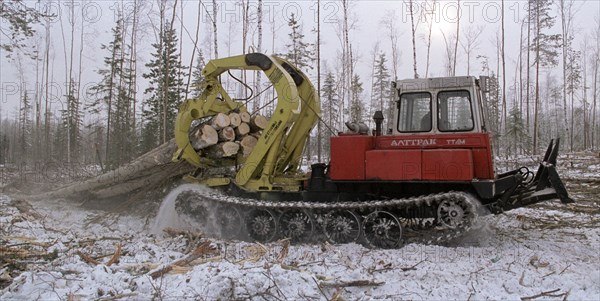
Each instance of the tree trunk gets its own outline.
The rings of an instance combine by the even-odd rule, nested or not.
[[[175,178],[192,171],[194,167],[185,162],[172,162],[172,155],[176,151],[177,147],[173,139],[167,142],[139,157],[130,163],[112,171],[100,175],[81,182],[70,184],[49,192],[31,196],[18,196],[32,200],[38,200],[51,198],[82,199],[100,199],[124,196],[135,192],[144,189],[159,187],[163,184]]]
[[[417,65],[417,61],[416,40],[416,30],[414,22],[413,0],[410,0],[409,5],[411,22],[412,40],[413,60],[413,68],[414,78],[418,78]]]
[[[234,142],[223,142],[205,150],[207,157],[214,158],[219,158],[230,157],[234,155],[239,151],[240,147],[240,145]]]
[[[452,76],[456,76],[457,53],[460,35],[460,0],[458,0],[457,3],[457,17],[456,34],[456,38],[454,48],[453,64],[452,71]]]

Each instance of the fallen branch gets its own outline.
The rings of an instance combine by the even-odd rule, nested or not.
[[[289,239],[285,239],[281,241],[282,243],[282,249],[278,256],[276,261],[281,264],[287,256],[289,251],[290,240]]]
[[[77,255],[85,262],[87,263],[95,266],[101,264],[97,260],[88,255],[83,253],[84,252],[78,251],[77,250]]]
[[[107,263],[106,265],[109,266],[115,263],[119,260],[121,253],[121,245],[122,244],[118,243],[114,254],[113,255]]]
[[[554,289],[554,290],[542,292],[542,293],[532,296],[525,297],[521,297],[521,298],[522,301],[535,299],[537,298],[544,297],[561,297],[566,295],[568,293],[554,294],[555,293],[560,291],[560,289]]]
[[[161,277],[166,274],[175,269],[175,267],[182,267],[188,265],[197,259],[204,255],[213,253],[217,250],[211,246],[211,241],[206,241],[195,249],[194,249],[192,253],[187,256],[186,257],[176,261],[171,264],[151,273],[150,274],[150,278],[155,279]]]
[[[426,261],[424,260],[421,261],[410,267],[405,267],[401,268],[401,270],[407,272],[405,271],[416,270],[416,267],[422,263]]]
[[[375,286],[379,286],[385,284],[385,282],[383,281],[365,280],[355,280],[351,281],[331,282],[321,282],[318,284],[322,287],[336,288],[343,287],[356,287]]]

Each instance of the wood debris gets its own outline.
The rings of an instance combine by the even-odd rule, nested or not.
[[[203,256],[216,253],[216,248],[212,246],[210,241],[206,241],[194,249],[191,254],[168,265],[160,269],[149,274],[152,279],[155,279],[161,277],[179,267],[184,267],[189,265],[197,259]]]
[[[545,291],[540,293],[532,296],[522,297],[521,298],[522,301],[531,300],[544,297],[563,297],[567,295],[568,293],[569,292],[557,293],[560,292],[560,289],[553,289],[555,290]]]
[[[319,286],[324,287],[336,288],[343,287],[358,287],[375,286],[379,286],[385,284],[385,282],[383,281],[365,280],[353,280],[351,281],[327,282],[321,282],[320,281]]]

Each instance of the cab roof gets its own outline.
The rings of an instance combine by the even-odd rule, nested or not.
[[[432,78],[416,79],[412,79],[396,80],[396,88],[401,92],[421,91],[425,91],[437,89],[458,88],[466,88],[475,86],[477,78],[472,76],[460,76],[456,77],[442,77]]]

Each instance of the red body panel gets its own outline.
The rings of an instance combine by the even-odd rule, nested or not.
[[[435,150],[427,149],[422,151],[422,167],[422,179],[427,180],[442,181],[446,180],[451,181],[469,181],[474,178],[472,154],[470,149],[437,149]]]
[[[494,179],[494,173],[492,164],[490,140],[488,133],[463,133],[461,134],[442,134],[383,136],[378,137],[359,135],[345,135],[331,138],[331,153],[330,174],[331,180],[374,180],[397,181],[422,180],[427,181],[469,181],[473,179]]]
[[[422,178],[421,165],[421,158],[422,154],[421,150],[372,150],[366,152],[366,180],[419,180]]]
[[[365,180],[365,168],[366,152],[374,148],[374,136],[358,135],[344,135],[346,136],[331,137],[331,147],[330,178],[337,180]]]

